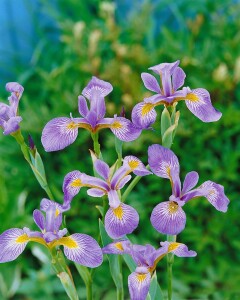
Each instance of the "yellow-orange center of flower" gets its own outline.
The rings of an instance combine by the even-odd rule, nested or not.
[[[72,122],[71,122],[66,126],[68,130],[69,128],[71,130],[77,128],[78,126],[76,123]]]
[[[171,214],[174,214],[178,209],[178,204],[176,202],[172,201],[170,201],[169,204],[168,209]]]
[[[169,252],[173,251],[179,247],[180,243],[178,243],[174,242],[170,244],[168,248],[168,252]]]
[[[28,238],[27,234],[24,234],[20,236],[16,239],[16,243],[24,243],[28,241],[29,241],[29,236]]]
[[[135,160],[133,160],[129,162],[129,165],[132,170],[136,169],[139,165],[139,162]]]
[[[123,214],[123,210],[121,206],[118,207],[114,209],[113,210],[114,215],[120,220],[122,220]]]
[[[115,242],[115,246],[118,250],[123,251],[124,250],[121,242],[117,242],[116,244]]]
[[[69,236],[70,237],[64,237],[60,238],[57,242],[60,246],[61,245],[65,246],[69,248],[78,248],[78,244],[77,243],[74,239]]]
[[[151,103],[145,103],[142,108],[141,115],[144,116],[147,114],[153,109],[154,105]]]
[[[73,180],[71,184],[69,185],[72,187],[81,187],[82,185],[82,183],[80,179],[79,178],[74,180]]]
[[[137,274],[137,279],[139,282],[143,282],[146,278],[147,274]]]
[[[111,125],[112,128],[115,129],[119,129],[123,127],[123,126],[120,122],[116,121],[114,121]]]
[[[189,95],[188,93],[185,99],[190,101],[195,102],[199,101],[199,97],[197,95],[190,93]]]

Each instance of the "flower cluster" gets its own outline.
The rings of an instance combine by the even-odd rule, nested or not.
[[[180,257],[195,257],[197,252],[188,250],[187,246],[181,243],[165,241],[160,243],[160,248],[156,249],[150,245],[133,245],[125,236],[132,233],[137,227],[139,222],[139,215],[135,208],[123,202],[126,197],[122,196],[122,190],[132,178],[131,172],[138,177],[128,186],[127,195],[141,177],[148,175],[161,177],[170,180],[172,191],[168,201],[161,202],[153,209],[150,219],[151,224],[158,232],[173,236],[171,240],[176,240],[176,236],[186,227],[186,215],[182,207],[190,200],[200,197],[205,197],[218,211],[227,212],[229,201],[224,192],[223,186],[209,180],[196,187],[199,177],[197,172],[193,171],[187,174],[181,186],[180,175],[180,168],[177,156],[169,149],[165,147],[164,141],[170,137],[170,142],[166,144],[171,146],[178,122],[179,114],[176,110],[176,104],[181,100],[185,100],[188,109],[203,122],[211,122],[219,120],[222,114],[212,106],[209,93],[203,88],[192,89],[183,86],[186,75],[179,66],[179,61],[171,63],[162,63],[149,69],[160,75],[160,85],[153,75],[146,73],[141,74],[145,87],[156,94],[140,102],[132,109],[132,122],[121,115],[110,118],[105,117],[106,113],[105,97],[109,95],[113,89],[110,83],[93,77],[78,98],[79,118],[69,117],[59,117],[48,122],[43,129],[41,141],[46,151],[56,151],[61,150],[73,143],[77,139],[79,127],[88,130],[92,135],[96,155],[92,152],[93,169],[95,176],[88,175],[78,170],[74,170],[65,176],[63,183],[64,200],[62,204],[46,199],[42,199],[39,210],[33,211],[33,218],[40,231],[33,231],[26,227],[22,229],[16,228],[9,229],[0,235],[0,263],[15,260],[24,250],[28,242],[37,242],[47,247],[52,256],[61,245],[65,256],[70,260],[87,267],[98,267],[102,262],[104,254],[130,255],[137,268],[128,276],[128,283],[131,300],[145,300],[158,262],[166,255],[170,253]],[[87,194],[92,197],[105,197],[101,213],[104,220],[105,231],[114,241],[108,245],[102,239],[103,245],[107,245],[101,249],[96,240],[85,234],[76,233],[71,235],[67,235],[67,229],[62,227],[62,214],[71,208],[71,202],[83,187],[87,188]],[[31,139],[30,148],[26,145],[19,129],[19,123],[22,119],[18,114],[18,104],[24,89],[19,83],[7,83],[6,88],[11,94],[9,101],[10,105],[0,103],[0,125],[4,130],[4,135],[13,134],[20,145],[24,155],[40,184],[48,194],[50,199],[52,195],[47,183],[44,166],[40,156]],[[140,159],[132,155],[126,156],[122,159],[122,143],[117,140],[128,142],[138,138],[143,129],[148,129],[155,122],[157,115],[155,107],[161,104],[165,106],[161,122],[166,128],[162,129],[163,146],[155,144],[148,147],[148,160],[149,166],[145,166]],[[97,131],[108,127],[116,137],[116,149],[118,156],[117,162],[110,167],[103,159],[100,151],[96,151]],[[65,284],[66,291],[75,289],[74,284],[70,287]],[[168,111],[168,106],[173,106],[172,115]],[[111,269],[116,266],[109,259]],[[106,198],[110,207],[105,207]]]
[[[65,255],[68,259],[88,267],[98,267],[102,262],[102,252],[97,242],[91,237],[89,235],[76,233],[68,236],[64,236],[68,233],[66,228],[60,230],[60,226],[62,225],[62,212],[65,210],[57,203],[46,199],[42,199],[40,207],[41,211],[36,209],[33,213],[33,218],[40,231],[32,231],[28,228],[24,227],[23,229],[13,228],[6,231],[0,235],[0,245],[1,249],[0,258],[0,263],[11,261],[16,259],[24,250],[28,242],[36,242],[41,244],[48,248],[51,252],[55,247],[63,246]],[[44,212],[45,216],[41,213]]]
[[[156,268],[157,264],[166,254],[171,253],[179,257],[193,257],[197,255],[196,251],[188,250],[186,245],[180,243],[172,242],[160,242],[161,247],[157,249],[150,245],[149,244],[144,246],[140,245],[135,245],[131,244],[129,240],[123,240],[114,242],[108,245],[102,249],[104,254],[117,254],[119,255],[126,254],[130,255],[136,264],[137,265],[135,270],[128,278],[128,284],[131,300],[142,300],[146,299],[149,289],[152,275]]]

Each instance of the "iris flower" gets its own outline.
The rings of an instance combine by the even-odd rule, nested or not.
[[[145,300],[147,296],[150,286],[151,281],[151,277],[155,270],[158,262],[168,253],[172,253],[179,257],[193,257],[197,255],[196,251],[188,250],[186,245],[180,243],[172,242],[160,242],[161,247],[156,250],[154,247],[148,244],[144,246],[140,245],[135,245],[131,244],[129,240],[124,240],[122,241],[117,241],[110,244],[103,248],[102,250],[104,254],[126,254],[130,255],[133,259],[137,266],[135,271],[128,276],[128,284],[130,295],[131,300]]]
[[[78,98],[78,108],[79,112],[82,117],[78,118],[73,118],[70,114],[70,118],[62,117],[51,120],[45,126],[42,133],[42,143],[46,151],[57,151],[63,149],[71,144],[76,140],[78,133],[78,129],[82,128],[86,129],[92,133],[95,133],[101,129],[106,128],[110,128],[114,135],[121,140],[126,142],[134,140],[141,134],[141,129],[137,128],[131,121],[123,117],[117,117],[115,114],[114,118],[105,118],[106,110],[105,101],[104,97],[108,95],[113,89],[111,84],[92,76],[91,80],[82,92],[83,96],[81,94]],[[89,103],[89,108],[86,99],[88,99]]]
[[[145,98],[144,101],[138,104],[133,108],[132,115],[133,123],[140,128],[147,128],[155,122],[157,114],[156,115],[155,107],[162,104],[170,106],[179,101],[184,100],[189,110],[197,117],[204,122],[211,122],[219,120],[222,114],[213,107],[211,101],[208,91],[202,88],[192,89],[192,90],[188,87],[184,87],[180,89],[183,85],[186,76],[183,70],[179,66],[180,60],[173,63],[164,63],[148,68],[160,76],[160,86],[157,80],[153,75],[146,73],[142,73],[141,77],[146,88],[151,91],[157,93],[149,98]]]
[[[134,231],[138,225],[139,220],[139,216],[136,210],[132,207],[126,204],[122,203],[119,196],[119,192],[131,178],[130,172],[132,172],[137,175],[144,176],[152,173],[147,170],[143,163],[137,158],[133,156],[128,156],[123,159],[123,165],[112,175],[109,166],[103,161],[99,159],[95,160],[94,165],[95,170],[102,178],[97,178],[78,171],[73,171],[67,174],[64,179],[63,188],[65,199],[65,206],[69,205],[73,197],[80,191],[81,187],[89,187],[87,194],[93,197],[101,197],[107,194],[110,207],[105,216],[105,228],[109,236],[113,238],[119,238]]]
[[[97,242],[91,237],[89,235],[76,233],[69,236],[64,236],[68,233],[66,228],[61,230],[59,229],[62,223],[62,206],[55,202],[46,199],[42,199],[40,207],[41,210],[34,210],[33,214],[33,218],[40,231],[32,231],[28,228],[24,227],[23,229],[15,228],[7,230],[0,235],[0,247],[1,251],[0,256],[0,263],[2,263],[15,260],[24,250],[28,242],[36,242],[41,244],[48,248],[50,251],[56,247],[63,246],[65,255],[68,259],[85,266],[90,267],[98,267],[102,262],[102,252]]]
[[[169,199],[169,201],[160,202],[153,210],[151,216],[151,223],[156,230],[164,234],[175,235],[179,233],[185,228],[186,220],[186,215],[182,208],[182,206],[190,200],[200,197],[205,197],[218,211],[225,212],[227,211],[229,200],[224,193],[224,188],[223,186],[208,180],[195,189],[192,189],[197,185],[199,177],[198,173],[194,171],[187,173],[182,188],[179,176],[180,168],[177,156],[172,151],[157,144],[155,144],[149,147],[148,152],[149,166],[154,174],[160,177],[169,179],[172,187],[172,194]]]
[[[4,135],[8,135],[18,130],[19,128],[19,124],[22,120],[22,118],[21,117],[17,115],[18,111],[18,104],[24,90],[24,89],[19,83],[15,82],[10,82],[6,84],[6,90],[11,93],[10,97],[8,97],[9,103],[9,105],[8,105],[4,103],[0,103],[0,125],[3,129],[3,133]]]

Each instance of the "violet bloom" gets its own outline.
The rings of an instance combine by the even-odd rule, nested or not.
[[[3,129],[3,133],[4,135],[8,135],[18,130],[19,128],[19,124],[22,120],[22,118],[21,117],[17,115],[18,111],[18,104],[24,90],[24,89],[19,83],[15,82],[10,82],[6,84],[6,90],[12,94],[8,97],[9,103],[9,105],[2,103],[0,103],[0,125]]]
[[[67,174],[64,179],[63,188],[65,199],[65,206],[67,207],[75,195],[80,191],[81,187],[89,187],[87,194],[93,197],[101,197],[107,194],[110,207],[105,216],[105,228],[109,236],[113,238],[119,238],[134,231],[138,225],[139,220],[139,216],[136,210],[132,207],[121,202],[119,194],[120,191],[131,178],[130,172],[132,172],[137,175],[143,176],[151,174],[139,159],[133,156],[128,156],[123,159],[123,165],[112,175],[109,166],[103,161],[99,159],[95,160],[94,165],[95,170],[102,178],[97,178],[78,171],[73,171]]]
[[[0,246],[1,250],[0,257],[0,263],[2,263],[15,260],[24,250],[28,242],[33,241],[41,244],[45,246],[50,250],[59,246],[63,246],[65,255],[68,259],[85,266],[90,267],[98,267],[102,262],[102,251],[95,239],[94,239],[88,235],[76,233],[69,236],[64,236],[68,233],[66,228],[61,230],[59,229],[62,223],[62,207],[57,203],[47,199],[43,199],[40,206],[41,210],[34,210],[33,215],[34,221],[41,231],[32,231],[28,228],[24,227],[23,229],[15,228],[7,230],[0,235]],[[41,211],[45,212],[45,217],[44,215]]]
[[[106,110],[105,101],[104,97],[108,95],[113,89],[111,84],[92,76],[91,80],[82,92],[83,96],[78,96],[78,106],[79,112],[82,118],[73,118],[71,115],[69,119],[65,117],[56,118],[48,122],[45,126],[42,133],[42,144],[47,152],[61,150],[73,143],[76,139],[78,134],[78,129],[82,128],[86,129],[92,133],[95,133],[101,129],[109,127],[116,137],[123,141],[129,142],[136,139],[141,133],[141,129],[135,127],[131,121],[123,117],[117,117],[115,114],[114,118],[105,118]],[[86,97],[89,102],[89,108],[85,98]]]
[[[161,86],[158,82],[155,77],[147,73],[142,73],[141,77],[146,88],[151,91],[157,93],[149,98],[145,98],[144,101],[138,104],[133,108],[132,115],[133,123],[140,128],[147,128],[155,122],[157,114],[156,115],[155,107],[162,104],[169,106],[181,100],[184,100],[189,110],[197,117],[204,122],[211,122],[219,120],[222,114],[213,107],[211,101],[208,91],[202,88],[198,88],[192,90],[188,87],[183,87],[180,91],[179,89],[183,86],[186,75],[182,69],[178,66],[180,61],[179,60],[173,63],[164,63],[148,68],[160,76]]]
[[[140,245],[135,245],[131,244],[129,240],[124,240],[122,241],[117,241],[108,245],[102,249],[104,254],[126,254],[130,255],[133,259],[137,266],[135,271],[128,276],[128,284],[130,296],[131,300],[145,300],[147,296],[150,286],[151,281],[151,277],[155,270],[158,262],[168,253],[172,253],[179,257],[193,257],[197,255],[196,251],[188,250],[187,246],[183,244],[174,242],[160,242],[161,248],[156,249],[152,246],[148,244],[144,246]]]
[[[182,188],[179,176],[180,168],[177,156],[170,150],[159,145],[155,144],[149,147],[148,152],[149,164],[151,169],[154,174],[160,177],[169,179],[172,187],[172,194],[169,199],[169,201],[160,202],[153,210],[151,216],[151,223],[156,230],[164,234],[175,235],[181,232],[185,228],[186,220],[186,215],[182,208],[183,205],[190,200],[199,197],[204,197],[219,211],[226,212],[229,204],[229,200],[225,195],[223,186],[211,181],[206,181],[197,188],[193,189],[197,184],[199,177],[198,173],[194,171],[187,173]]]

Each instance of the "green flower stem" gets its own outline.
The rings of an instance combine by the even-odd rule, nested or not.
[[[98,132],[94,133],[91,133],[91,135],[93,142],[94,151],[98,158],[101,158],[102,155],[101,154],[100,146],[99,142],[98,138],[99,140],[99,136]]]
[[[167,256],[167,268],[168,286],[168,300],[171,300],[172,298],[172,268],[174,261],[174,254],[172,253],[168,253]],[[176,235],[167,235],[167,241],[172,242],[176,242]]]
[[[79,300],[79,299],[73,280],[70,270],[66,264],[64,256],[61,250],[56,250],[55,248],[51,250],[51,254],[52,258],[51,263],[53,269],[60,280],[69,298],[69,299],[74,300]]]
[[[44,174],[40,173],[38,169],[34,166],[32,160],[31,161],[30,151],[29,147],[26,144],[20,130],[17,130],[17,131],[11,134],[15,139],[20,146],[20,147],[25,159],[29,164],[36,178],[40,185],[45,191],[50,199],[53,199],[53,196],[51,191],[49,187],[45,176],[45,171]]]
[[[90,271],[89,272],[88,268],[83,266],[76,263],[75,262],[75,266],[78,272],[83,280],[86,287],[87,299],[87,300],[91,300],[93,299],[92,290],[92,274],[91,272],[93,269]]]
[[[118,261],[120,269],[119,280],[120,281],[117,287],[117,300],[124,300],[124,292],[123,283],[122,268],[122,258],[119,254],[118,257]]]
[[[124,202],[129,194],[136,185],[140,180],[143,177],[141,176],[136,176],[133,180],[129,185],[127,189],[125,191],[122,196],[122,202]],[[150,169],[149,165],[148,164],[146,167],[149,171]]]

